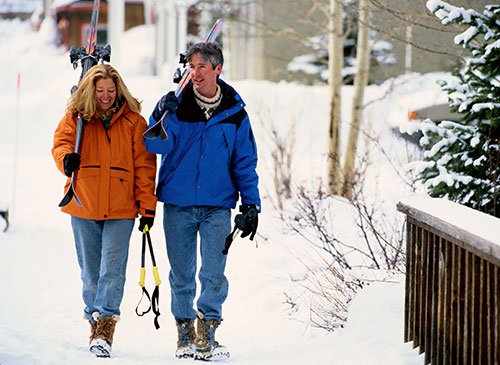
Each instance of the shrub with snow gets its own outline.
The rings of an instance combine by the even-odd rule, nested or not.
[[[417,179],[423,182],[432,197],[443,197],[496,216],[500,216],[499,196],[500,192],[500,24],[498,20],[500,16],[500,5],[487,5],[482,14],[471,9],[467,10],[453,6],[439,0],[429,0],[426,7],[446,25],[455,24],[463,26],[466,30],[455,37],[455,43],[469,50],[471,54],[467,59],[463,68],[455,71],[456,81],[441,81],[441,87],[448,93],[451,110],[463,114],[462,122],[444,121],[437,123],[427,119],[420,123],[418,129],[424,134],[419,143],[426,149],[423,160],[410,163],[409,168],[414,171]]]

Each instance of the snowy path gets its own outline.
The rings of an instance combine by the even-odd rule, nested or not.
[[[289,319],[284,311],[282,290],[290,284],[283,268],[290,264],[279,245],[262,245],[258,248],[239,241],[233,248],[228,273],[231,285],[231,295],[225,306],[225,320],[219,331],[220,337],[232,351],[231,363],[240,365],[295,364],[381,364],[422,364],[415,350],[410,350],[410,345],[402,343],[403,284],[374,283],[361,291],[351,306],[349,320],[345,328],[337,334],[326,334],[316,331],[304,331],[305,325]],[[0,240],[0,277],[4,278],[0,324],[0,365],[26,365],[101,364],[102,360],[94,359],[85,349],[88,324],[81,318],[80,285],[73,249],[69,239],[70,231],[39,228],[30,232],[19,232],[27,227],[15,228]],[[174,324],[168,312],[168,285],[166,281],[166,263],[162,254],[161,239],[157,233],[154,238],[162,278],[160,330],[153,329],[152,317],[140,318],[133,313],[140,294],[136,281],[138,275],[139,235],[137,231],[131,251],[122,317],[117,327],[112,364],[180,364],[173,356],[176,338]],[[180,363],[192,363],[188,359]]]

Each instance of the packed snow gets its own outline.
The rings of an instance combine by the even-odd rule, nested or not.
[[[423,212],[427,214],[431,215],[437,219],[447,223],[450,227],[460,227],[462,230],[470,233],[482,240],[490,242],[492,249],[497,256],[500,251],[500,220],[492,215],[486,215],[479,211],[450,201],[443,198],[429,200],[425,197],[417,197],[403,197],[401,203]],[[454,211],[458,214],[449,214]]]
[[[0,276],[2,280],[2,297],[0,309],[0,365],[83,365],[107,363],[125,365],[133,364],[162,365],[194,362],[175,359],[176,329],[169,311],[168,264],[165,253],[160,206],[152,234],[158,266],[162,280],[160,297],[161,313],[159,330],[154,329],[152,317],[138,317],[134,312],[139,299],[140,234],[136,229],[131,242],[125,294],[110,360],[95,359],[87,350],[89,327],[82,317],[81,283],[68,215],[60,212],[57,205],[62,197],[65,178],[57,170],[51,158],[52,135],[63,113],[71,86],[78,81],[80,70],[72,70],[67,51],[51,46],[50,26],[45,25],[35,34],[25,22],[1,20],[0,25],[0,155],[0,206],[9,206],[12,220],[9,230],[0,234]],[[234,242],[229,253],[227,273],[230,284],[230,295],[224,306],[224,320],[218,332],[219,341],[231,349],[230,363],[237,365],[318,364],[361,364],[422,365],[424,359],[412,345],[403,341],[404,275],[394,273],[377,276],[361,289],[350,304],[347,323],[332,333],[313,327],[309,320],[308,292],[298,284],[311,248],[302,238],[286,233],[273,204],[273,165],[270,156],[274,146],[269,134],[271,125],[284,137],[294,125],[295,141],[291,174],[295,184],[316,187],[325,176],[328,127],[328,91],[326,87],[249,80],[229,82],[241,93],[246,103],[259,146],[259,168],[263,206],[256,242],[239,239]],[[406,113],[430,95],[422,92],[421,86],[432,83],[437,75],[412,75],[377,86],[370,86],[367,91],[366,124],[378,137],[384,153],[372,152],[365,193],[378,197],[379,203],[397,218],[396,202],[408,192],[403,179],[402,167],[417,151],[393,131],[394,124],[406,122]],[[158,98],[173,87],[170,81],[152,75],[146,66],[154,36],[152,28],[145,27],[127,32],[134,40],[122,48],[125,64],[120,71],[133,94],[143,100],[143,116],[148,116]],[[354,224],[340,205],[333,219],[348,232]],[[343,88],[345,121],[348,119],[352,87]],[[289,293],[299,294],[295,302],[287,302]],[[152,272],[147,268],[147,285],[152,286]],[[145,35],[137,41],[137,34]]]

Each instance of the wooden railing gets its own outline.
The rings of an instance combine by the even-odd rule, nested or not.
[[[425,364],[459,364],[500,365],[500,219],[443,199],[421,198],[409,198],[398,203],[398,210],[406,214],[407,246],[404,341],[413,341],[414,347],[419,347],[420,353],[424,352]]]

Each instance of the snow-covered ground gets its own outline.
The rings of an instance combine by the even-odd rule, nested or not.
[[[51,157],[52,134],[63,113],[71,86],[77,81],[80,71],[72,70],[67,53],[49,45],[51,27],[45,24],[39,33],[32,33],[28,25],[14,21],[0,21],[0,207],[9,206],[12,217],[11,228],[5,233],[0,232],[0,281],[2,285],[0,305],[0,365],[57,365],[102,364],[86,351],[88,324],[82,318],[81,284],[68,216],[60,212],[57,205],[62,197],[65,178],[57,171]],[[350,306],[346,325],[332,334],[310,326],[307,301],[297,302],[298,308],[291,308],[285,295],[297,291],[296,277],[304,270],[302,257],[308,245],[300,237],[284,234],[277,212],[272,207],[272,170],[271,151],[274,146],[269,136],[271,125],[284,136],[289,132],[291,123],[295,123],[295,143],[292,168],[294,183],[313,186],[325,175],[328,127],[328,92],[325,86],[306,87],[300,85],[247,80],[232,83],[247,103],[259,146],[259,171],[264,210],[259,219],[259,233],[255,243],[238,239],[230,249],[227,273],[230,283],[230,295],[224,307],[224,321],[218,332],[219,340],[230,348],[232,355],[230,362],[236,365],[317,364],[366,364],[421,365],[424,360],[411,345],[403,342],[404,275],[392,275],[384,281],[375,281],[360,290]],[[405,120],[407,111],[420,105],[423,99],[439,94],[433,81],[437,76],[410,75],[402,86],[389,83],[368,88],[366,117],[390,159],[379,153],[372,153],[365,191],[373,195],[396,216],[395,204],[406,191],[398,173],[414,151],[392,132],[393,125]],[[152,317],[138,318],[134,312],[139,299],[140,233],[135,231],[132,239],[121,320],[118,325],[110,363],[124,365],[134,364],[161,365],[193,362],[176,360],[173,355],[176,339],[175,325],[169,311],[168,264],[165,254],[159,207],[157,221],[152,231],[157,260],[162,279],[160,329],[154,330]],[[133,94],[143,100],[143,113],[147,118],[159,96],[173,87],[170,83],[147,73],[148,52],[154,39],[150,29],[142,27],[130,31],[127,36],[130,51],[120,71]],[[348,116],[352,88],[343,89],[344,111]],[[347,231],[354,223],[347,220],[339,210],[335,217]],[[152,285],[152,272],[148,270],[148,286]],[[422,90],[422,85],[429,85],[428,93]]]

